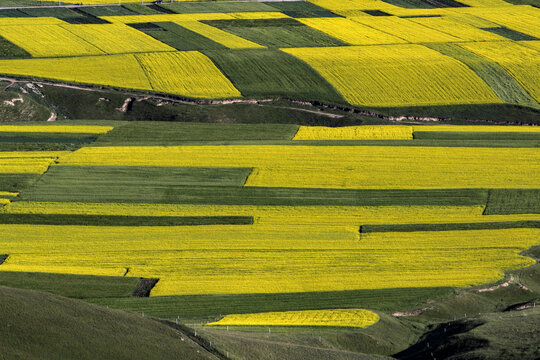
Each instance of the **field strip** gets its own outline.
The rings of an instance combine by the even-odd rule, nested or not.
[[[379,321],[379,316],[375,313],[367,310],[359,309],[333,309],[331,310],[308,310],[300,311],[272,312],[248,314],[233,314],[227,315],[218,321],[206,324],[206,326],[304,326],[309,326],[366,327],[374,324]]]
[[[104,134],[108,132],[115,127],[109,126],[102,126],[94,125],[90,126],[72,125],[0,125],[0,132],[29,133],[70,133],[93,134]]]
[[[397,125],[398,126],[351,126],[334,128],[314,126],[300,126],[298,131],[292,140],[413,140],[413,127]]]
[[[480,222],[462,223],[456,222],[450,223],[428,224],[405,224],[371,225],[362,225],[360,229],[361,234],[375,232],[405,232],[428,231],[445,231],[468,230],[508,229],[519,228],[540,228],[540,215],[536,216],[537,220],[527,221],[513,221],[499,222],[495,221],[489,222]],[[488,215],[487,220],[493,220]]]
[[[234,226],[188,227],[109,227],[105,228],[84,226],[0,225],[0,248],[11,255],[0,269],[7,271],[48,272],[58,273],[122,275],[128,267],[132,276],[160,279],[151,295],[262,293],[372,289],[400,287],[471,286],[499,280],[504,277],[504,271],[534,264],[535,260],[517,255],[537,243],[540,229],[519,229],[384,233],[365,233],[360,242],[351,230],[319,229],[315,226],[291,228],[277,224],[266,229]],[[221,239],[216,247],[216,238]]]
[[[220,225],[249,225],[253,224],[253,217],[249,216],[148,216],[102,215],[87,215],[71,214],[67,215],[53,214],[18,214],[0,213],[0,224],[17,224],[40,225],[70,225],[93,226],[197,226]]]
[[[340,92],[350,104],[369,106],[396,106],[491,103],[498,103],[502,102],[488,86],[470,69],[460,62],[423,46],[403,44],[404,45],[384,45],[325,48],[290,48],[281,50],[295,56],[309,64]],[[450,68],[453,76],[449,76]]]
[[[66,215],[65,220],[75,215],[86,216],[108,216],[141,217],[150,219],[155,216],[157,222],[159,217],[169,218],[180,217],[230,217],[242,220],[247,217],[254,217],[254,223],[261,226],[273,226],[281,224],[285,226],[317,226],[321,228],[345,228],[357,234],[360,225],[413,224],[449,224],[489,224],[515,222],[540,222],[540,214],[502,214],[484,215],[484,206],[357,206],[261,206],[239,205],[203,205],[181,204],[146,204],[46,202],[14,201],[0,211],[0,217],[5,214],[38,215]]]
[[[0,60],[0,73],[4,73],[45,78],[89,84],[97,84],[116,87],[163,92],[185,96],[209,98],[240,97],[240,93],[206,56],[197,52],[159,52],[157,53],[147,53],[115,55],[62,58],[10,60]],[[145,71],[150,73],[150,84]]]
[[[60,165],[109,166],[125,165],[130,166],[246,167],[255,169],[249,177],[245,186],[274,187],[364,189],[427,189],[444,188],[453,189],[476,188],[537,188],[540,171],[540,149],[530,148],[466,148],[375,146],[298,146],[270,145],[252,146],[233,145],[229,146],[186,146],[157,148],[153,147],[85,147],[59,159]]]

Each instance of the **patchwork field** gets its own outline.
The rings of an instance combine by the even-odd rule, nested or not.
[[[129,357],[150,340],[154,344],[139,353],[148,358],[223,359],[336,359],[503,358],[510,353],[521,359],[537,359],[538,301],[540,294],[540,127],[540,57],[540,13],[536,0],[321,0],[270,2],[186,1],[148,3],[133,1],[81,0],[77,4],[0,0],[0,305],[8,319],[0,330],[1,358],[44,357],[88,358],[85,347],[99,348],[96,357]],[[111,344],[116,330],[126,343]],[[69,324],[59,332],[52,318]],[[45,325],[52,330],[46,336],[35,329]],[[49,320],[33,313],[42,309],[51,315]],[[71,342],[65,329],[79,337]],[[33,346],[21,350],[24,340]]]
[[[511,104],[538,109],[538,37],[538,10],[531,5],[514,5],[501,1],[460,3],[450,0],[435,3],[423,0],[351,1],[314,0],[309,2],[275,2],[251,4],[208,2],[181,2],[147,6],[128,2],[123,6],[114,6],[5,10],[0,21],[0,73],[12,75],[50,79],[63,82],[90,84],[177,95],[187,98],[253,98],[278,97],[373,108],[403,108],[440,105],[476,107],[480,105]],[[208,80],[211,85],[197,85],[193,78]],[[104,4],[100,1],[83,1],[82,4]],[[175,74],[174,78],[160,73]]]

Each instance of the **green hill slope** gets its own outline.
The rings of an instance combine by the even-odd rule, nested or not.
[[[191,341],[182,333],[153,320],[136,315],[90,305],[80,301],[32,291],[0,287],[0,349],[0,359],[122,359],[169,359],[200,360],[217,358]]]

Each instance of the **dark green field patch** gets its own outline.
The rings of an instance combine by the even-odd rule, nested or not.
[[[85,7],[87,6],[78,8],[81,11],[90,15],[98,17],[101,16],[128,16],[137,15],[138,13],[134,11],[130,10],[124,6],[105,6]]]
[[[176,12],[164,7],[162,7],[156,3],[152,5],[148,5],[148,9],[149,8],[163,14],[175,14]]]
[[[45,7],[43,8],[27,8],[19,10],[23,12],[29,16],[34,17],[54,17],[62,19],[63,18],[68,18],[83,17],[85,16],[69,8],[65,7],[61,7],[51,8]]]
[[[0,286],[4,286],[16,288],[33,290],[51,293],[62,296],[81,299],[88,298],[114,298],[131,297],[139,282],[139,278],[130,277],[95,276],[81,275],[75,275],[44,273],[14,272],[0,271]]]
[[[296,58],[277,50],[269,49],[246,49],[248,50],[203,51],[228,77],[244,96],[253,97],[283,96],[291,98],[323,101],[333,103],[346,103],[340,94],[321,76],[307,64]]]
[[[454,58],[462,62],[470,68],[489,85],[496,95],[507,103],[538,108],[538,104],[524,88],[509,74],[498,64],[473,53],[455,44],[447,43],[426,44],[425,45],[443,54]]]
[[[129,24],[133,27],[172,47],[182,51],[203,50],[226,49],[224,45],[215,42],[208,38],[196,33],[177,24],[169,22],[161,22],[157,23]]]
[[[37,180],[41,175],[39,174],[0,174],[0,191],[17,192],[28,186]]]
[[[384,311],[392,311],[413,308],[428,300],[448,296],[454,292],[451,288],[440,287],[436,288],[404,288],[324,292],[261,294],[202,295],[174,296],[163,296],[140,299],[135,298],[103,299],[90,299],[89,301],[96,304],[129,311],[148,314],[152,316],[167,318],[196,318],[213,317],[228,314],[277,311],[346,308],[365,308]]]
[[[489,191],[487,206],[484,213],[485,215],[508,214],[540,214],[540,189],[494,189]]]
[[[44,133],[0,132],[0,143],[24,143],[28,142],[33,143],[60,143],[83,144],[89,144],[97,139],[97,135],[64,133]]]
[[[141,15],[154,15],[162,13],[147,6],[141,4],[133,3],[126,3],[121,6],[131,11]]]
[[[41,178],[37,184],[21,192],[19,199],[29,201],[99,202],[106,202],[184,204],[254,205],[308,206],[313,205],[367,206],[404,205],[432,205],[436,206],[471,205],[482,205],[486,203],[487,191],[474,189],[440,190],[359,190],[337,189],[279,188],[228,186],[176,185],[159,185],[159,179],[147,180],[154,182],[145,185],[143,181],[139,184],[132,182],[121,183],[112,176],[108,181],[101,178],[85,179],[69,174],[69,167],[65,166],[64,176],[54,175],[54,170],[61,167],[54,167]]]
[[[318,6],[312,3],[304,1],[293,1],[291,2],[271,2],[265,3],[268,5],[279,10],[283,13],[291,17],[296,18],[326,17],[340,17],[328,10]]]
[[[504,229],[527,228],[540,228],[540,221],[509,221],[505,222],[466,223],[426,224],[400,224],[378,225],[362,225],[360,228],[360,233],[387,232],[406,232],[429,231],[454,231],[477,230],[493,230]]]
[[[73,151],[79,149],[84,144],[68,143],[53,143],[47,142],[43,143],[37,142],[4,142],[0,141],[0,151]]]
[[[7,259],[10,256],[7,254],[0,254],[0,265],[4,263]],[[1,282],[1,277],[0,280]]]
[[[160,6],[176,13],[188,14],[193,13],[219,13],[242,12],[274,12],[278,11],[275,7],[259,2],[250,2],[246,1],[242,2],[225,2],[207,1],[205,2],[179,2],[170,4],[166,3],[159,4]]]
[[[496,27],[492,28],[483,28],[481,29],[501,36],[502,36],[514,41],[519,41],[538,40],[538,39],[534,37],[514,30],[504,27]]]
[[[436,7],[432,4],[422,0],[383,0],[383,1],[392,5],[398,6],[403,8],[420,9],[425,9],[434,8]]]
[[[348,45],[341,41],[290,18],[284,19],[258,19],[252,20],[248,19],[232,20],[218,20],[202,21],[205,23],[264,46],[274,48],[332,46],[343,46]]]
[[[251,140],[255,141],[270,140],[291,140],[297,132],[298,126],[294,125],[268,124],[218,124],[165,122],[131,122],[126,125],[118,127],[99,137],[95,144],[100,146],[119,145],[174,145],[182,142],[189,141],[199,142],[204,141],[238,141]]]
[[[137,226],[192,226],[215,225],[253,225],[253,217],[245,216],[199,216],[187,217],[165,216],[133,216],[111,215],[46,214],[10,214],[4,213],[0,215],[0,224],[17,224],[40,225],[65,225],[88,226],[128,226],[132,227]]]
[[[540,133],[524,132],[447,132],[429,132],[415,131],[413,134],[414,139],[418,139],[427,140],[431,139],[452,140],[460,140],[464,141],[473,140],[499,140],[508,141],[512,140],[519,141],[540,141]]]
[[[31,16],[19,10],[15,9],[2,9],[4,10],[0,10],[0,17],[29,17]]]
[[[25,50],[9,41],[3,37],[0,36],[0,58],[28,58],[32,56]]]

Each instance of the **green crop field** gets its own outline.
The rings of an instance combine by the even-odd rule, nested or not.
[[[535,0],[345,0],[271,1],[180,1],[162,2],[91,0],[53,2],[0,0],[0,359],[212,359],[227,360],[466,359],[538,359],[540,262],[540,4]]]

